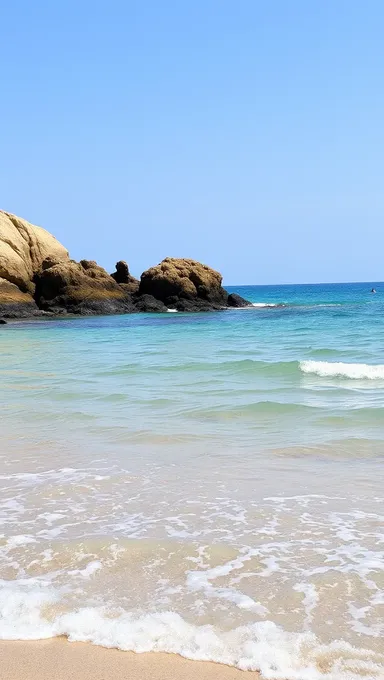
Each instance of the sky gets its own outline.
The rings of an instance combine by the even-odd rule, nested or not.
[[[221,271],[227,285],[308,282],[375,281],[384,280],[384,3],[380,0],[108,0],[15,0],[0,3],[0,154],[0,207],[49,230],[68,248],[73,259],[95,259],[111,272],[117,260],[126,259],[135,276],[167,256],[195,258]]]

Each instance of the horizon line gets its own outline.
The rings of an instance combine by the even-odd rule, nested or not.
[[[384,281],[376,281],[372,280],[370,281],[333,281],[325,282],[327,281],[317,282],[306,282],[300,283],[296,282],[286,283],[270,283],[266,284],[244,283],[240,284],[240,283],[235,284],[231,283],[223,283],[223,287],[239,287],[276,286],[290,286],[294,285],[298,286],[321,285],[345,285],[358,284],[377,285],[379,284],[384,285]]]

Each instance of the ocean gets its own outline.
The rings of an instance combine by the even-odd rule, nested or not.
[[[230,287],[254,303],[252,308],[197,314],[170,313],[15,322],[1,327],[0,564],[0,638],[28,640],[60,636],[124,650],[173,652],[192,659],[210,660],[262,672],[265,678],[292,680],[351,680],[384,678],[384,510],[384,283]]]

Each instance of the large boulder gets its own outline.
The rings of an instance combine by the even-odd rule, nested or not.
[[[21,291],[15,284],[11,283],[4,278],[0,278],[0,317],[9,318],[24,318],[34,316],[40,313],[38,308],[32,296],[28,293]]]
[[[34,225],[8,212],[0,211],[0,277],[11,283],[15,284],[22,292],[33,294],[34,290],[33,279],[35,273],[39,270],[44,259],[49,256],[59,260],[69,260],[68,251],[48,232],[42,228]]]
[[[125,313],[135,311],[131,298],[121,286],[101,267],[94,261],[82,260],[78,263],[72,260],[65,262],[47,258],[42,264],[41,269],[35,277],[36,290],[35,297],[40,308],[57,313],[64,310],[70,313],[81,314],[106,314]]]
[[[163,302],[167,307],[178,309],[180,311],[205,311],[227,307],[228,294],[222,287],[222,277],[220,273],[205,265],[191,259],[166,258],[160,264],[149,269],[142,274],[139,289],[139,295],[148,294]]]
[[[132,294],[138,292],[140,282],[134,277],[130,274],[127,262],[123,261],[118,261],[116,264],[116,271],[111,274],[112,278],[119,284],[123,286],[125,291]]]

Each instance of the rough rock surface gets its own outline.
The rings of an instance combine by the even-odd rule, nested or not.
[[[177,309],[181,311],[205,311],[211,309],[220,309],[227,306],[228,293],[222,288],[222,277],[220,273],[205,265],[191,259],[166,258],[158,265],[149,269],[141,275],[139,294],[148,294],[163,302],[168,307]]]
[[[56,312],[64,310],[70,313],[83,314],[107,314],[122,313],[134,311],[134,306],[131,299],[120,285],[101,267],[94,261],[81,260],[79,264],[72,260],[55,262],[51,257],[42,263],[40,272],[35,276],[36,291],[35,298],[40,308]]]
[[[48,232],[42,228],[34,225],[8,212],[0,211],[0,277],[16,285],[24,292],[28,292],[33,295],[34,289],[32,281],[34,274],[39,270],[44,259],[50,255],[58,260],[69,260],[68,251]]]
[[[39,310],[34,300],[30,294],[21,291],[15,284],[11,283],[5,279],[0,278],[0,317],[9,318],[25,318],[39,314]]]
[[[252,303],[251,303],[239,295],[235,293],[232,293],[228,295],[228,303],[227,303],[229,307],[237,308],[241,308],[250,307],[252,306]]]
[[[138,292],[139,286],[139,280],[132,276],[129,271],[128,264],[124,261],[120,261],[116,263],[116,271],[110,275],[116,282],[124,287],[125,292],[130,293],[134,293]]]
[[[32,316],[73,313],[85,315],[94,314],[112,314],[137,312],[165,312],[169,309],[188,312],[220,310],[229,306],[248,306],[247,301],[234,294],[229,295],[223,288],[220,273],[205,265],[190,259],[167,258],[159,264],[143,273],[140,282],[131,275],[126,261],[117,262],[115,272],[111,275],[93,261],[82,260],[78,263],[70,259],[67,251],[49,232],[7,212],[0,211],[0,316],[7,318],[20,318]]]
[[[136,311],[143,312],[152,312],[163,313],[168,311],[168,309],[162,301],[155,298],[151,295],[147,294],[143,294],[134,298],[134,302]]]

